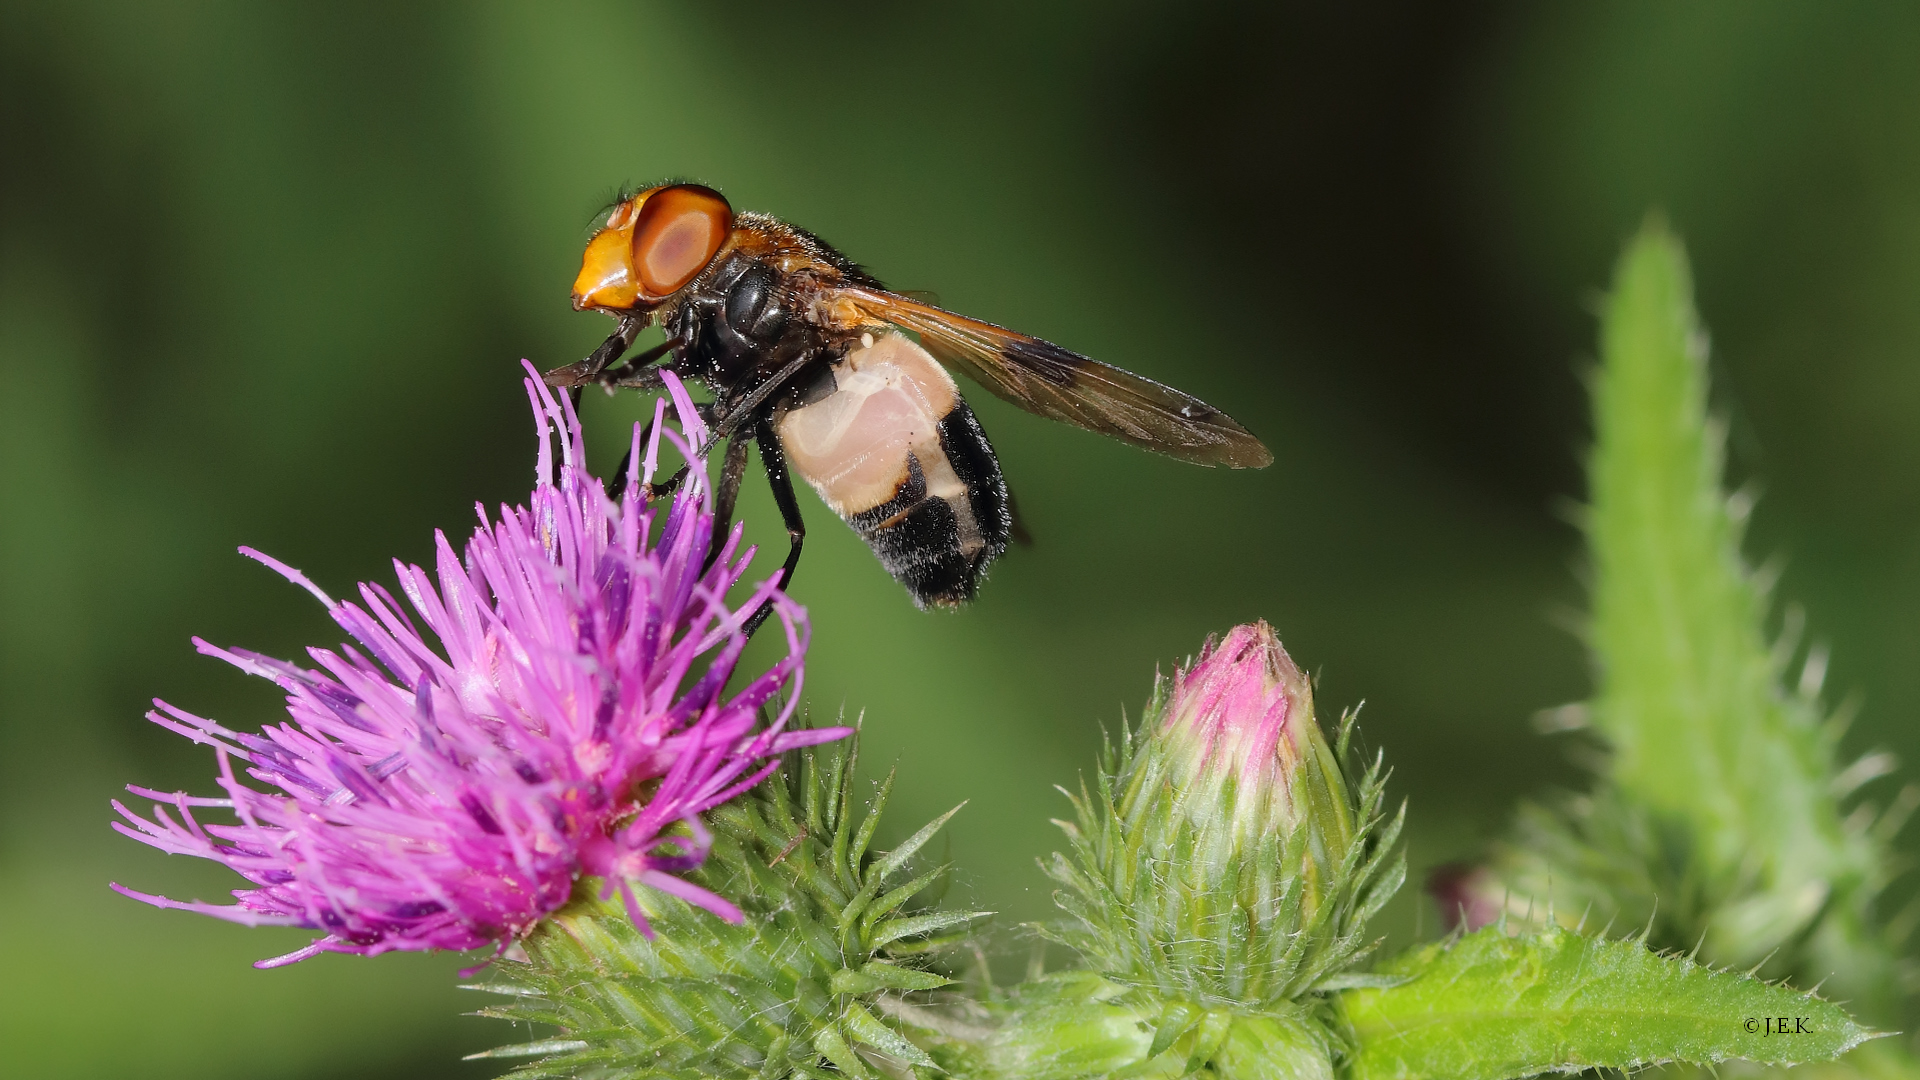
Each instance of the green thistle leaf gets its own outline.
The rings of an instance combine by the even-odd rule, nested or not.
[[[1887,844],[1904,815],[1851,814],[1846,802],[1863,781],[1890,768],[1881,757],[1843,773],[1838,761],[1838,725],[1825,721],[1817,694],[1821,661],[1810,661],[1793,692],[1785,690],[1793,639],[1769,645],[1762,627],[1769,607],[1765,583],[1742,562],[1740,544],[1748,498],[1722,494],[1723,432],[1707,415],[1706,337],[1695,316],[1685,253],[1662,225],[1648,224],[1623,255],[1602,319],[1602,364],[1593,383],[1597,439],[1591,462],[1591,509],[1585,521],[1593,559],[1593,611],[1590,632],[1598,695],[1579,715],[1613,752],[1592,796],[1523,812],[1514,842],[1498,858],[1494,900],[1506,890],[1510,916],[1550,909],[1650,927],[1653,943],[1742,967],[1768,960],[1765,971],[1825,984],[1869,1015],[1891,1020],[1900,998],[1896,941],[1881,931],[1873,903],[1891,875]]]
[[[1671,1061],[1711,1064],[1738,1058],[1773,1065],[1828,1061],[1875,1036],[1830,1002],[1746,975],[1703,967],[1686,958],[1653,953],[1639,940],[1607,940],[1554,930],[1535,937],[1513,937],[1491,926],[1458,940],[1415,949],[1382,968],[1409,980],[1393,988],[1354,990],[1341,996],[1357,1050],[1349,1068],[1353,1080],[1497,1080],[1588,1069],[1631,1069]],[[1786,1034],[1773,1030],[1786,1017]]]
[[[909,997],[946,987],[951,980],[924,967],[924,960],[956,942],[939,932],[975,925],[987,912],[900,912],[942,878],[944,867],[900,880],[949,812],[891,852],[875,856],[868,850],[892,782],[889,776],[862,814],[853,799],[856,746],[849,742],[801,751],[772,780],[712,813],[713,846],[706,863],[688,879],[734,901],[747,918],[736,927],[661,892],[637,890],[656,936],[648,941],[629,920],[618,900],[600,902],[597,882],[582,882],[572,902],[525,939],[526,963],[497,962],[496,980],[475,987],[512,998],[483,1015],[559,1028],[561,1036],[496,1049],[478,1058],[537,1058],[511,1073],[516,1077],[871,1077],[939,1067],[892,1016]]]

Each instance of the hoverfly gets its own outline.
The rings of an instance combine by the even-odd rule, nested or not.
[[[675,182],[617,200],[587,246],[571,298],[575,310],[600,310],[617,320],[616,331],[586,359],[545,375],[556,387],[660,388],[663,370],[705,384],[714,396],[703,416],[727,446],[716,493],[716,547],[728,530],[750,443],[756,444],[791,542],[779,584],[790,584],[806,533],[789,475],[796,472],[862,538],[919,606],[955,606],[972,599],[984,571],[1018,532],[1012,501],[992,447],[946,368],[958,369],[996,395],[1027,410],[1196,464],[1260,468],[1272,463],[1272,453],[1227,415],[1178,390],[1008,329],[959,315],[892,291],[811,233],[761,213],[735,213],[717,190]],[[666,341],[618,364],[641,330],[657,319]]]

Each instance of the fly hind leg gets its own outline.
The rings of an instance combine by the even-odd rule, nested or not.
[[[609,498],[618,501],[626,491],[629,473],[633,465],[634,445],[630,444],[616,469],[605,481],[605,489]],[[683,465],[663,482],[642,485],[643,500],[649,502],[675,494],[690,473],[690,465]],[[728,482],[723,478],[720,499],[726,511],[724,518],[730,522],[733,495],[726,492],[725,486]],[[696,404],[695,408],[702,422],[711,428],[714,422],[709,404]],[[650,419],[643,428],[637,441],[638,446],[644,448],[650,444],[654,424]],[[737,493],[739,480],[738,475],[744,469],[744,462],[736,469],[729,460],[727,467],[735,475],[732,482],[733,492]],[[718,531],[724,532],[724,525]]]

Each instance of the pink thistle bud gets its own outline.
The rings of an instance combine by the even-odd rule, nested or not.
[[[288,722],[249,735],[158,701],[153,722],[216,750],[221,798],[129,788],[156,805],[146,817],[116,802],[117,830],[159,850],[218,860],[251,882],[230,905],[178,901],[112,886],[129,897],[251,925],[291,925],[324,931],[310,946],[257,966],[281,965],[327,951],[353,953],[504,946],[568,901],[579,876],[600,876],[646,932],[635,883],[675,895],[733,922],[741,918],[734,905],[679,875],[704,861],[709,837],[698,815],[757,784],[784,750],[849,735],[850,728],[784,732],[798,696],[807,637],[804,611],[764,581],[736,607],[726,597],[748,568],[737,527],[709,558],[714,518],[700,462],[664,512],[648,506],[638,493],[655,475],[662,436],[687,456],[707,435],[682,387],[669,384],[685,435],[666,429],[663,399],[647,447],[635,435],[626,499],[616,504],[587,472],[579,419],[529,368],[527,385],[541,435],[536,486],[526,506],[504,507],[458,550],[439,535],[435,570],[395,563],[404,605],[380,585],[362,584],[358,602],[333,600],[291,567],[242,549],[317,597],[357,645],[309,650],[317,669],[198,641],[199,650],[276,683],[288,693]],[[771,604],[786,655],[730,695],[725,692],[745,644],[744,623],[764,603]],[[770,726],[759,726],[760,710],[784,691],[786,703]],[[232,824],[199,820],[209,808],[232,814]],[[558,469],[550,445],[558,425]]]
[[[1237,626],[1221,641],[1208,640],[1197,659],[1175,673],[1161,724],[1161,736],[1172,751],[1174,769],[1186,773],[1193,788],[1219,792],[1229,789],[1236,833],[1296,820],[1290,793],[1298,765],[1311,751],[1310,741],[1318,736],[1310,681],[1294,663],[1267,622]]]
[[[1060,901],[1072,918],[1053,934],[1110,978],[1190,1001],[1229,1001],[1270,1010],[1317,990],[1322,979],[1353,964],[1370,947],[1360,932],[1404,878],[1396,846],[1400,819],[1381,819],[1382,767],[1378,760],[1350,778],[1346,766],[1354,714],[1344,717],[1332,746],[1316,719],[1310,680],[1289,657],[1270,626],[1259,621],[1207,642],[1197,657],[1159,683],[1141,724],[1110,748],[1094,787],[1074,797],[1077,818],[1066,826],[1074,858],[1057,857],[1049,872],[1073,893]]]

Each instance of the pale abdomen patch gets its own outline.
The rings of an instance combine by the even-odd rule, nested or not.
[[[845,518],[890,500],[906,477],[908,451],[938,452],[938,424],[952,409],[958,395],[951,377],[918,345],[901,335],[888,334],[852,351],[831,369],[837,389],[818,401],[787,411],[775,426],[790,464],[810,483],[834,511]]]
[[[812,486],[832,510],[848,521],[920,603],[951,604],[971,599],[984,565],[1003,551],[1012,528],[1005,487],[990,447],[948,373],[919,345],[897,332],[868,337],[832,367],[833,391],[802,405],[787,407],[774,421],[789,466]]]

